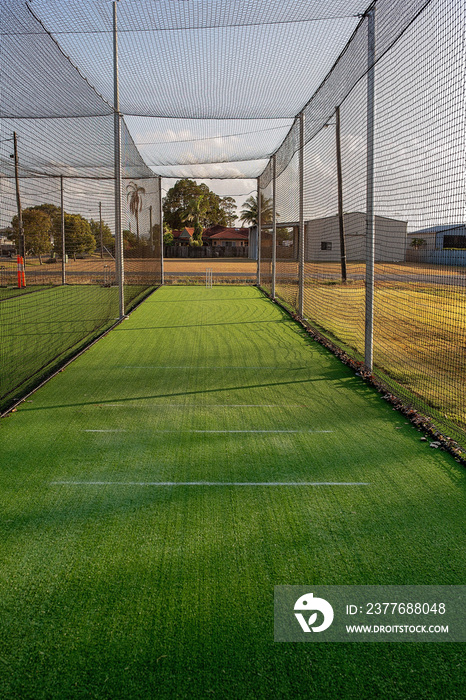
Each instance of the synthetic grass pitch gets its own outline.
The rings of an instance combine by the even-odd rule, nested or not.
[[[239,698],[460,698],[464,690],[463,651],[458,644],[278,644],[273,642],[273,588],[281,584],[454,584],[463,583],[465,471],[451,457],[420,442],[420,434],[355,375],[313,341],[284,312],[253,288],[160,288],[126,320],[1,422],[2,550],[0,576],[0,698]]]

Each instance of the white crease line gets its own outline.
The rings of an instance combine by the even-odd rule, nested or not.
[[[112,485],[131,486],[166,486],[170,487],[179,486],[294,486],[365,486],[370,485],[370,482],[210,482],[206,481],[184,482],[126,482],[112,481],[108,482],[100,481],[53,481],[50,485],[62,485],[77,486],[81,485],[88,486],[108,486]]]
[[[86,429],[82,431],[84,432],[91,433],[105,433],[122,432],[126,432],[126,430],[124,429]]]

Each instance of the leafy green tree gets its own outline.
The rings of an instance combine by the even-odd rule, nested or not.
[[[225,196],[221,198],[220,205],[221,209],[225,212],[226,222],[226,226],[233,227],[236,220],[236,213],[237,207],[236,202],[234,198],[230,196]]]
[[[144,187],[138,185],[134,182],[130,182],[127,186],[127,199],[129,199],[129,205],[130,213],[134,215],[136,222],[136,236],[138,243],[140,238],[139,233],[139,213],[142,209],[143,200],[143,196],[146,192]]]
[[[122,232],[124,247],[124,249],[128,249],[135,248],[137,245],[137,239],[136,234],[134,234],[131,230],[125,229]]]
[[[30,254],[41,256],[42,254],[49,253],[52,247],[51,238],[53,230],[51,216],[36,206],[22,210],[22,216],[26,254]],[[17,215],[12,218],[13,236],[17,247],[19,250],[19,234],[18,217]]]
[[[169,226],[165,223],[164,224],[164,229],[163,240],[165,245],[172,245],[174,241],[174,237],[172,231]]]
[[[110,228],[105,222],[102,222],[102,238],[103,246],[113,251],[115,241]],[[90,219],[90,224],[91,232],[95,239],[97,244],[97,247],[100,248],[100,221],[95,221],[94,219]]]
[[[258,204],[257,195],[255,198],[252,194],[245,202],[242,210],[240,213],[240,221],[248,224],[252,226],[257,226],[258,220]],[[261,193],[260,197],[261,205],[261,224],[271,224],[273,212],[272,205],[272,200],[266,197]],[[278,212],[275,217],[279,217]]]
[[[213,192],[203,183],[199,185],[192,180],[188,179],[182,179],[177,181],[173,187],[168,191],[163,203],[164,220],[169,225],[171,229],[180,229],[184,227],[187,221],[187,217],[191,212],[191,202],[195,201],[202,197],[202,211],[199,212],[199,224],[204,228],[215,224],[228,225],[227,215],[224,208],[221,207],[222,198],[217,195]]]
[[[202,237],[203,227],[200,221],[204,220],[205,215],[208,204],[204,195],[202,194],[190,200],[185,210],[185,222],[194,224],[193,240],[202,246]]]
[[[426,244],[426,240],[422,238],[413,238],[410,244],[410,246],[417,250],[419,249]]]
[[[92,233],[90,223],[85,218],[78,214],[68,214],[65,212],[64,217],[65,239],[65,253],[69,255],[89,254],[93,253],[96,247],[96,241]],[[54,250],[60,255],[62,255],[62,242],[60,220],[54,220]]]

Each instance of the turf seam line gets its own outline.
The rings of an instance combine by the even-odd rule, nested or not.
[[[333,430],[301,430],[275,429],[271,430],[265,429],[254,429],[250,430],[242,429],[235,430],[229,429],[221,430],[203,430],[199,429],[187,430],[179,429],[181,430],[157,429],[148,428],[147,430],[153,433],[174,433],[178,434],[183,433],[190,434],[194,433],[207,434],[253,433],[270,433],[275,434],[279,433],[292,434],[320,434],[333,433]],[[85,429],[81,432],[92,433],[127,432],[126,429]]]
[[[112,481],[108,482],[100,481],[54,481],[49,484],[52,486],[62,485],[67,486],[111,486],[115,485],[122,486],[158,486],[162,487],[187,486],[293,486],[367,486],[372,484],[369,482],[332,482],[328,481],[324,482],[213,482],[205,481],[183,482],[126,482]]]

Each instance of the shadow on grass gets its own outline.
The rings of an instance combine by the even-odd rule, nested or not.
[[[334,371],[333,377],[328,375],[306,379],[301,379],[278,382],[266,382],[253,384],[233,385],[212,389],[204,389],[164,393],[143,395],[126,397],[114,397],[106,399],[58,404],[47,406],[25,406],[21,408],[22,412],[52,410],[63,408],[79,407],[89,405],[96,405],[119,402],[125,402],[142,401],[152,399],[169,398],[179,396],[199,395],[251,389],[259,389],[277,386],[283,386],[297,384],[301,385],[309,383],[333,381],[345,378],[341,371]],[[360,389],[368,395],[376,393],[366,386],[361,384]],[[290,371],[288,367],[283,369]],[[360,388],[355,386],[354,389]]]

